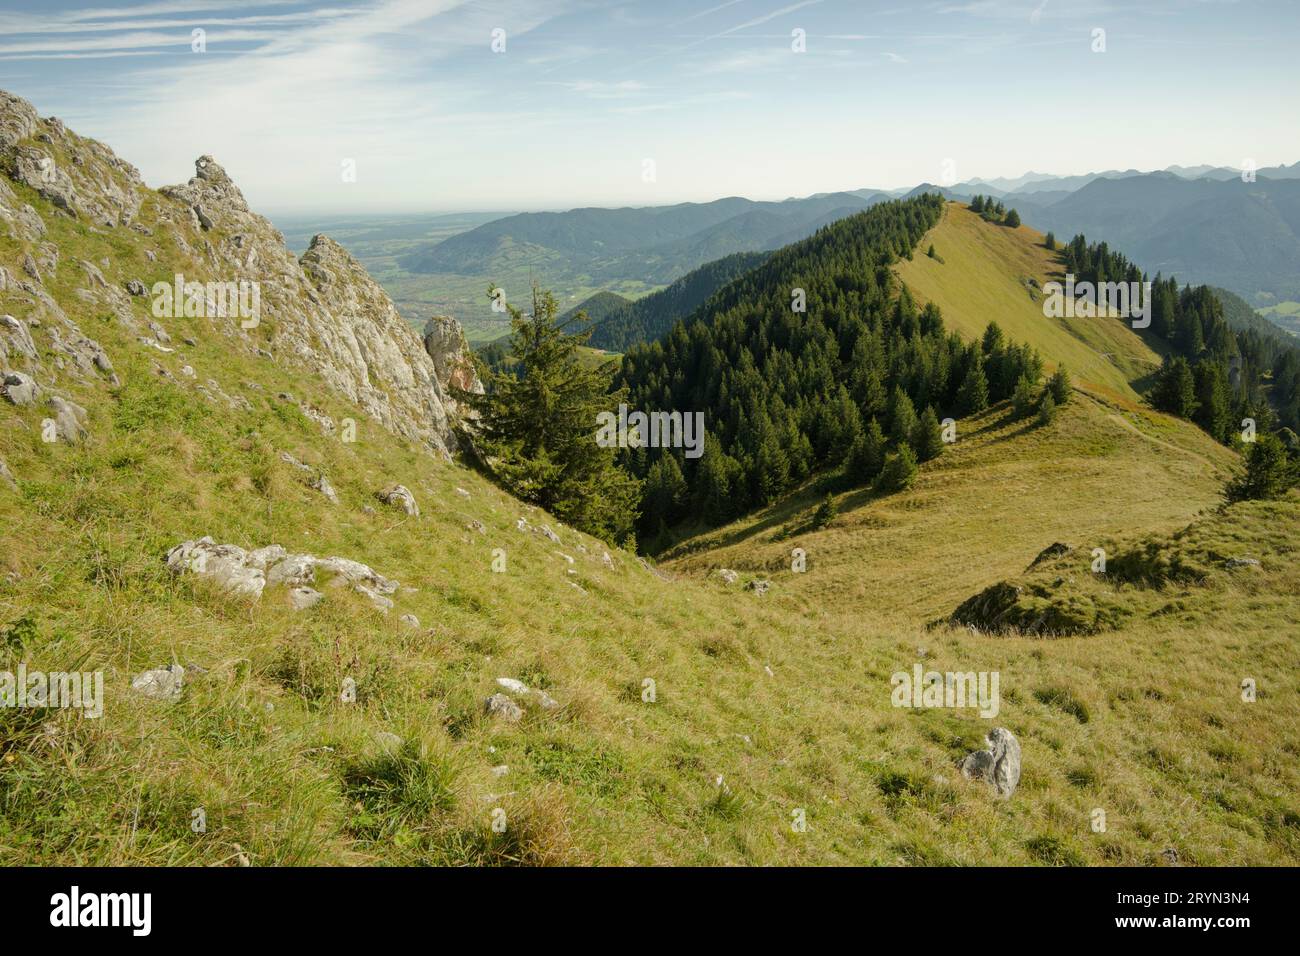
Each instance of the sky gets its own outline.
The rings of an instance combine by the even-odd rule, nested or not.
[[[112,147],[155,187],[188,179],[199,154],[214,155],[260,212],[311,215],[555,209],[703,201],[734,195],[773,200],[825,191],[1016,176],[1030,170],[1063,174],[1201,164],[1262,167],[1300,160],[1299,2],[1295,0],[659,0],[335,0],[326,4],[296,0],[0,0],[0,87]]]

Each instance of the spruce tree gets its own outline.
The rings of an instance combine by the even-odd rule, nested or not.
[[[1197,406],[1192,419],[1216,440],[1223,441],[1227,440],[1231,419],[1229,405],[1228,385],[1226,373],[1219,362],[1201,361],[1194,367],[1195,394]]]
[[[916,430],[917,417],[913,403],[901,386],[895,386],[891,399],[890,408],[890,436],[899,443],[910,443]]]
[[[923,462],[931,460],[942,454],[943,446],[941,427],[933,406],[927,406],[920,417],[914,430],[911,444],[915,451],[918,462]]]
[[[895,451],[888,454],[877,483],[877,489],[883,493],[895,493],[911,486],[917,473],[917,461],[909,445],[903,444]]]
[[[973,359],[958,391],[957,402],[959,413],[963,415],[976,414],[987,407],[989,394],[988,385],[984,370],[982,353],[975,348]]]
[[[1069,375],[1064,365],[1060,365],[1048,381],[1047,388],[1051,393],[1055,403],[1059,407],[1069,402],[1072,387]]]
[[[1152,404],[1157,409],[1182,418],[1190,418],[1196,408],[1195,387],[1193,375],[1186,359],[1181,356],[1166,356],[1152,396]]]
[[[828,492],[816,511],[812,520],[812,524],[815,529],[824,528],[830,524],[838,514],[838,510],[831,493]]]
[[[557,318],[558,307],[554,295],[534,285],[532,315],[526,315],[513,305],[506,303],[511,319],[510,353],[515,361],[514,373],[490,374],[483,395],[459,391],[457,396],[479,413],[473,437],[494,477],[516,497],[542,507],[573,526],[608,541],[620,541],[634,527],[641,484],[615,463],[616,448],[597,445],[598,413],[616,409],[625,392],[611,392],[613,365],[592,367],[579,359],[577,351],[590,333],[568,334]]]
[[[1056,414],[1056,406],[1052,394],[1049,390],[1045,390],[1040,400],[1037,418],[1039,426],[1048,426],[1054,421]]]
[[[886,439],[878,420],[872,418],[863,434],[855,441],[845,462],[845,475],[851,485],[865,484],[874,480],[880,472],[883,465],[886,446]]]
[[[1013,414],[1016,419],[1023,419],[1034,411],[1034,388],[1027,377],[1021,376],[1012,395],[1012,402]],[[1047,394],[1052,394],[1049,389]]]
[[[1019,215],[1016,209],[1012,208],[1006,213],[1005,223],[1008,227],[1015,228],[1019,227],[1021,223]]]
[[[1297,480],[1295,465],[1288,461],[1286,452],[1280,440],[1270,432],[1258,436],[1248,452],[1246,473],[1230,481],[1225,490],[1225,495],[1229,501],[1277,498]]]

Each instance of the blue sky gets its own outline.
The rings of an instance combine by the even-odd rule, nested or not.
[[[589,0],[336,0],[330,3],[223,0],[0,0],[0,86],[114,148],[156,186],[188,179],[195,156],[212,153],[262,212],[319,213],[566,208],[578,205],[645,205],[737,195],[773,199],[822,191],[939,181],[947,167],[959,178],[1203,164],[1266,166],[1300,160],[1299,4],[1291,0],[1022,0],[668,0],[616,2]],[[191,49],[194,29],[205,30],[206,51]],[[493,52],[493,30],[504,30],[505,52]],[[344,182],[343,161],[355,162],[355,182]],[[1105,30],[1105,52],[1093,52],[1097,28]],[[795,30],[804,31],[806,52],[793,51]]]

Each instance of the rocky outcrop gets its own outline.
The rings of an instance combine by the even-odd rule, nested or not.
[[[309,607],[320,599],[312,587],[319,574],[330,579],[330,586],[347,586],[367,597],[379,610],[386,611],[394,606],[388,595],[395,593],[400,585],[376,572],[367,565],[342,557],[319,558],[308,554],[291,554],[277,544],[249,551],[234,545],[218,544],[209,536],[176,545],[166,556],[166,563],[174,573],[191,572],[212,579],[224,592],[258,599],[267,585],[282,585],[289,589],[289,601],[298,609]]]
[[[117,384],[109,358],[67,315],[107,315],[129,328],[143,346],[170,353],[167,334],[147,318],[149,290],[138,274],[124,274],[107,259],[78,262],[82,280],[60,304],[44,288],[59,263],[59,249],[47,239],[46,217],[66,215],[99,230],[127,229],[152,238],[144,253],[152,263],[171,264],[185,282],[203,284],[203,312],[212,329],[249,353],[317,375],[333,392],[391,431],[444,456],[459,448],[454,429],[462,412],[449,394],[449,385],[481,391],[463,332],[453,319],[435,318],[423,339],[397,311],[388,295],[339,244],[318,235],[301,258],[295,257],[271,222],[253,212],[231,177],[211,156],[200,156],[189,182],[150,193],[136,169],[103,145],[71,133],[56,119],[42,119],[25,100],[0,91],[0,233],[25,246],[0,271],[0,305],[44,329],[62,369],[85,381],[95,372]],[[45,387],[56,384],[35,366],[45,344],[28,342],[32,334],[7,322],[0,330],[0,370],[33,373]],[[219,308],[223,288],[256,289],[255,315]],[[11,181],[31,188],[50,205],[23,203]]]
[[[98,142],[71,134],[57,118],[40,118],[29,102],[0,90],[0,168],[8,177],[33,189],[62,213],[103,227],[129,226],[139,211],[146,190],[138,170]],[[0,193],[0,217],[11,223],[11,230],[28,236],[45,233],[43,223],[39,227]]]
[[[454,389],[482,395],[484,387],[478,376],[471,350],[460,324],[453,317],[435,316],[429,319],[423,332],[423,341],[426,352],[433,361],[437,378],[450,393],[452,402],[456,402]]]

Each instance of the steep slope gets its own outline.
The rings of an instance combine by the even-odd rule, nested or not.
[[[660,338],[667,333],[676,322],[687,317],[719,289],[763,262],[769,254],[760,253],[739,253],[710,262],[690,272],[665,288],[614,310],[608,310],[603,317],[597,319],[590,342],[593,347],[622,352],[631,347]]]
[[[1187,864],[1297,862],[1294,640],[1282,626],[1257,634],[1251,594],[1231,595],[1194,624],[1169,616],[1107,638],[1047,642],[914,627],[914,615],[825,600],[783,578],[764,596],[693,575],[674,577],[526,509],[441,453],[420,401],[404,402],[411,428],[366,416],[367,386],[397,415],[400,400],[372,383],[348,390],[326,338],[420,359],[340,251],[323,239],[255,330],[195,315],[154,319],[145,297],[108,294],[138,270],[222,278],[226,237],[190,218],[192,207],[133,183],[105,148],[19,115],[23,136],[0,140],[5,172],[0,265],[1,363],[41,385],[38,405],[21,381],[0,399],[0,670],[102,672],[103,716],[39,707],[0,707],[0,863],[94,864],[995,863],[1161,864],[1170,848]],[[1002,670],[1003,701],[995,723],[1014,729],[1025,750],[1021,789],[1006,803],[956,769],[991,726],[972,712],[894,708],[889,675],[920,660],[940,669]],[[51,199],[14,174],[11,151],[56,149],[75,192]],[[1010,574],[1005,529],[971,522],[964,540],[972,566],[990,545],[1000,555],[973,589]],[[1000,492],[987,482],[955,499],[933,496],[924,537]],[[1295,621],[1295,562],[1264,559],[1278,620]],[[300,308],[311,357],[288,348],[275,320]],[[969,452],[992,461],[1021,440],[1014,431]],[[174,697],[162,682],[137,679],[174,663],[185,670]],[[842,561],[855,569],[882,558],[865,538]],[[303,611],[294,608],[307,570],[323,596]],[[1197,452],[1186,431],[1173,426],[1148,437]],[[1265,690],[1249,708],[1237,698],[1243,673]],[[261,582],[260,598],[229,592],[229,582]],[[1094,807],[1108,808],[1110,831],[1091,833]],[[18,106],[0,108],[0,138],[10,135]],[[940,608],[949,591],[929,581],[926,602]],[[899,522],[924,509],[896,500]],[[1188,474],[1194,496],[1209,479]]]
[[[1043,246],[1043,236],[1025,225],[1014,229],[988,223],[960,204],[948,203],[943,220],[921,241],[920,250],[933,244],[939,259],[919,255],[898,264],[897,273],[920,302],[933,302],[942,309],[945,324],[970,339],[978,338],[992,320],[1013,340],[1026,342],[1038,349],[1051,367],[1064,362],[1074,379],[1115,399],[1136,402],[1138,395],[1133,386],[1158,367],[1161,358],[1131,329],[1112,318],[1051,318],[1044,316],[1042,288],[1046,282],[1062,278],[1053,253]]]

